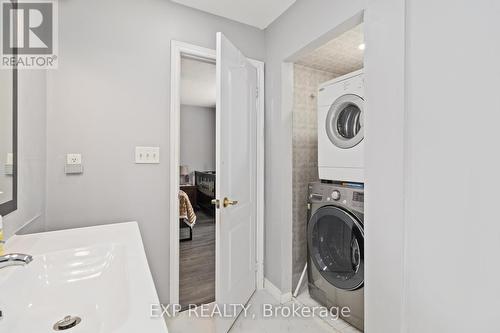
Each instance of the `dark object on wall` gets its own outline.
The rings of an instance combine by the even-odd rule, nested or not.
[[[205,172],[195,171],[195,183],[198,191],[197,198],[198,206],[204,210],[212,216],[216,215],[215,214],[215,208],[212,204],[212,200],[215,198],[216,175],[215,171],[207,171]]]

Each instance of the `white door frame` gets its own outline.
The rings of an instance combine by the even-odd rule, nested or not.
[[[216,61],[216,51],[214,50],[183,42],[171,40],[171,102],[169,119],[170,123],[170,154],[169,158],[170,176],[170,210],[169,214],[170,234],[170,289],[170,304],[179,304],[179,299],[179,220],[179,203],[178,199],[179,183],[180,139],[180,100],[181,56],[203,59]],[[259,93],[258,98],[257,131],[257,195],[256,212],[257,220],[256,241],[257,289],[262,289],[264,284],[264,155],[264,62],[248,59],[257,68]]]

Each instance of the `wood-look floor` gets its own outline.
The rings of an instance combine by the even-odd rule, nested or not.
[[[201,305],[215,301],[215,219],[202,211],[196,211],[197,217],[197,222],[193,229],[193,240],[180,242],[180,293],[179,295],[181,307],[185,308],[191,304]]]

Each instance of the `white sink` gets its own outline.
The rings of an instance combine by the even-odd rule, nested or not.
[[[133,222],[94,227],[11,237],[6,246],[6,253],[18,252],[33,255],[34,259],[31,263],[24,267],[17,266],[0,269],[0,309],[4,315],[0,322],[0,332],[18,333],[33,333],[54,332],[53,325],[68,315],[81,317],[81,323],[62,332],[74,333],[89,332],[95,333],[130,332],[167,333],[165,322],[161,319],[150,317],[151,304],[160,304],[146,259],[137,223]]]

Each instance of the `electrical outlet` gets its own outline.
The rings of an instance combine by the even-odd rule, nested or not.
[[[69,165],[81,165],[82,163],[82,158],[81,154],[71,153],[72,154],[67,154],[67,159],[66,164]]]
[[[136,147],[135,152],[135,163],[140,164],[159,164],[160,162],[160,148],[158,147]]]

